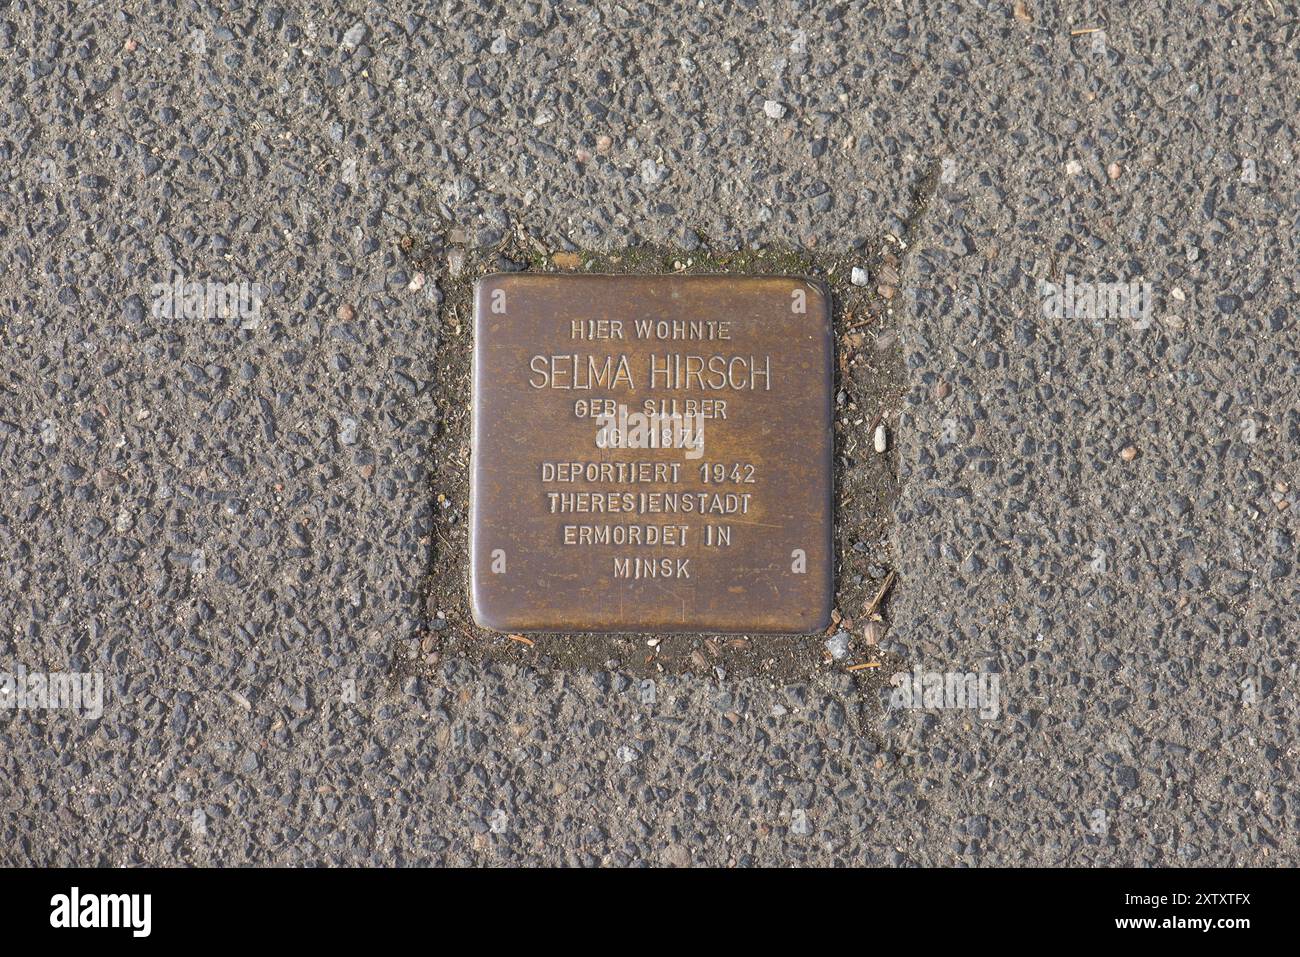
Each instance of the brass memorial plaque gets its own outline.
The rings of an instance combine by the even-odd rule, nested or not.
[[[827,627],[832,601],[832,348],[829,297],[820,285],[798,278],[719,276],[638,276],[503,274],[480,279],[475,291],[470,562],[473,615],[479,626],[500,631],[803,633]]]

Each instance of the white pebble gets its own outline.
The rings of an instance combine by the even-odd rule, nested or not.
[[[347,445],[352,445],[356,443],[357,432],[358,424],[356,420],[350,417],[345,416],[340,418],[337,436],[340,444]]]
[[[853,285],[858,286],[866,286],[869,281],[869,274],[866,268],[857,266],[852,268],[850,279]]]
[[[647,186],[655,186],[662,182],[665,178],[668,172],[666,168],[656,162],[652,159],[647,158],[643,160],[640,166],[640,177],[643,184]]]
[[[364,22],[357,22],[343,36],[341,45],[344,50],[354,50],[360,46],[367,36],[368,28]]]
[[[770,100],[766,100],[763,106],[764,113],[768,117],[775,120],[780,120],[786,115],[787,107],[779,101]]]
[[[883,422],[876,426],[873,438],[873,447],[877,453],[882,453],[886,451],[888,447],[888,434],[886,426]]]

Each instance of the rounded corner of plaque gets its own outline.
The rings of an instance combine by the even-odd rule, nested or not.
[[[475,626],[481,629],[494,632],[503,633],[510,630],[506,623],[494,613],[492,608],[485,606],[477,597],[471,600],[470,607],[471,617]]]

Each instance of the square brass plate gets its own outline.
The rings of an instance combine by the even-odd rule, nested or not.
[[[500,631],[803,633],[826,627],[832,601],[832,348],[829,297],[820,285],[800,278],[778,277],[503,274],[480,279],[475,290],[470,562],[472,611],[479,626]]]

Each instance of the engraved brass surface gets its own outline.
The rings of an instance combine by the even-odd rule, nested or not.
[[[805,633],[826,627],[832,602],[832,349],[830,305],[823,286],[798,277],[499,274],[480,279],[475,290],[470,562],[471,605],[478,625],[498,631]]]

